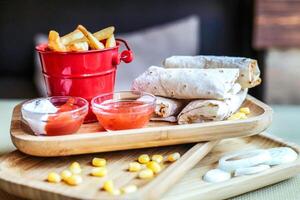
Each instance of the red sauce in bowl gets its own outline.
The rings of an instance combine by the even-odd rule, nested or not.
[[[144,127],[149,121],[151,117],[154,110],[154,106],[150,104],[144,102],[138,101],[119,101],[113,102],[105,103],[105,108],[93,108],[94,112],[100,124],[107,130],[115,130],[134,129]]]
[[[72,113],[68,112],[76,109],[80,107],[74,104],[75,100],[74,98],[70,98],[66,103],[60,106],[57,106],[58,108],[57,114],[56,112],[54,116],[47,117],[49,118],[45,127],[46,134],[49,136],[53,136],[71,134],[76,132],[80,127],[83,122],[85,116],[81,117],[79,113],[73,112]],[[79,116],[77,117],[73,117],[77,115]]]

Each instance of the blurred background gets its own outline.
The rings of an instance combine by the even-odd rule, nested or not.
[[[0,57],[0,99],[25,99],[45,95],[42,77],[40,73],[40,65],[34,50],[36,44],[46,41],[49,30],[53,29],[63,35],[75,29],[78,24],[84,24],[91,32],[95,32],[105,27],[112,25],[116,27],[117,36],[126,39],[135,53],[135,61],[131,64],[119,66],[116,89],[125,89],[129,87],[129,82],[151,65],[160,65],[164,58],[171,55],[215,55],[242,56],[258,59],[263,78],[263,83],[250,91],[252,95],[269,103],[284,104],[300,104],[299,84],[300,66],[300,52],[298,48],[300,44],[300,1],[244,0],[182,0],[147,0],[143,1],[135,0],[112,0],[108,1],[94,0],[85,1],[75,0],[67,0],[63,1],[55,0],[49,1],[27,0],[22,1],[12,0],[1,0],[0,5],[0,42],[1,46]]]

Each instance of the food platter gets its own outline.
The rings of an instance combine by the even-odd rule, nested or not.
[[[61,156],[82,154],[123,150],[163,146],[196,142],[207,141],[229,138],[247,136],[261,133],[269,126],[272,120],[272,109],[267,105],[258,100],[253,97],[248,95],[242,106],[249,107],[252,112],[247,119],[231,121],[208,122],[195,124],[179,125],[167,122],[150,122],[146,128],[106,132],[99,125],[99,123],[91,123],[82,125],[76,134],[61,136],[55,136],[47,137],[34,135],[22,119],[20,111],[21,105],[16,106],[13,112],[11,127],[10,131],[12,140],[15,146],[22,152],[30,155],[50,157],[53,156]]]

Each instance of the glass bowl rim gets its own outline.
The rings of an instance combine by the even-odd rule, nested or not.
[[[63,113],[73,114],[74,113],[80,113],[86,111],[87,113],[89,106],[89,104],[87,100],[81,97],[71,96],[53,96],[49,97],[42,97],[29,100],[26,101],[22,104],[21,111],[27,113],[25,114],[42,115],[56,116]],[[72,98],[76,99],[81,100],[84,102],[84,105],[80,107],[70,111],[65,111],[57,113],[52,113],[42,112],[44,113],[32,111],[24,109],[24,105],[25,105],[32,102],[39,100],[48,99],[48,100],[53,99],[64,99],[69,100],[67,99]]]
[[[139,91],[131,90],[127,90],[125,91],[121,91],[105,93],[97,96],[92,99],[91,102],[92,108],[107,110],[106,111],[109,109],[111,110],[111,107],[102,104],[106,101],[104,101],[100,103],[97,103],[95,102],[98,98],[107,96],[116,94],[137,93],[139,93],[136,95],[140,95],[140,97],[144,96],[148,96],[152,98],[151,102],[147,101],[143,103],[145,104],[133,106],[133,108],[145,108],[150,106],[154,106],[156,101],[156,96],[150,93]],[[116,99],[118,100],[114,100],[111,102],[119,102],[123,101],[120,99]],[[134,102],[137,100],[131,100]]]

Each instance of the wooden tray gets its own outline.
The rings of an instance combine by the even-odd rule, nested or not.
[[[33,135],[23,124],[20,111],[21,105],[16,106],[13,112],[11,127],[10,129],[12,141],[19,150],[27,154],[38,156],[60,156],[111,151],[163,146],[195,142],[208,141],[236,137],[247,136],[260,133],[268,127],[272,120],[272,109],[265,104],[249,95],[242,106],[248,106],[251,111],[250,117],[244,120],[212,122],[184,125],[180,125],[163,122],[151,122],[147,128],[108,132],[102,131],[98,123],[84,124],[76,134],[63,136],[55,136],[49,137]]]
[[[127,163],[141,153],[165,153],[177,151],[183,152],[192,145],[185,145],[138,150],[125,151],[121,152],[104,153],[93,155],[86,155],[55,158],[41,158],[29,156],[18,152],[14,152],[3,157],[0,163],[0,188],[12,194],[26,198],[47,200],[48,199],[93,199],[94,195],[100,199],[111,199],[112,197],[98,190],[105,178],[93,178],[90,181],[84,176],[84,185],[76,187],[70,187],[63,184],[56,185],[47,183],[43,180],[49,171],[56,170],[61,170],[72,161],[79,161],[84,167],[84,174],[88,172],[91,168],[88,163],[93,156],[104,156],[108,158],[109,162],[109,177],[114,179],[116,184],[120,186],[124,185],[128,182],[137,184],[142,188],[127,199],[159,199],[160,195],[164,194],[162,199],[166,200],[197,199],[224,199],[234,196],[269,185],[289,178],[300,172],[300,158],[292,163],[276,166],[260,174],[234,178],[226,182],[214,184],[206,183],[202,179],[203,174],[210,169],[215,168],[219,159],[223,154],[241,149],[260,148],[268,148],[284,146],[291,147],[300,154],[300,148],[296,145],[284,142],[280,139],[262,134],[249,137],[230,139],[221,141],[210,153],[185,174],[183,178],[167,193],[163,192],[184,173],[189,168],[199,159],[205,154],[205,149],[208,150],[215,144],[199,147],[194,147],[183,158],[164,170],[159,176],[155,178],[149,183],[137,180],[132,177],[135,175],[125,171]],[[190,163],[187,168],[186,163]]]
[[[7,192],[24,198],[45,200],[60,199],[140,199],[147,197],[152,199],[151,195],[155,190],[155,197],[159,198],[162,195],[183,176],[189,170],[201,160],[219,141],[212,141],[195,144],[189,144],[156,148],[151,148],[140,150],[133,150],[118,152],[104,153],[92,155],[87,155],[51,158],[45,158],[29,156],[18,151],[10,153],[0,158],[0,188]],[[183,156],[178,160],[172,164],[164,162],[164,170],[151,180],[136,179],[137,173],[127,172],[129,162],[134,162],[139,154],[146,153],[150,155],[157,154],[162,154],[165,156],[173,152],[180,152]],[[76,161],[81,164],[83,171],[82,175],[83,179],[83,183],[75,187],[62,183],[55,184],[46,182],[45,179],[48,173],[54,171],[59,173],[67,167],[70,163]],[[115,196],[110,195],[106,192],[101,190],[102,185],[105,180],[114,180],[116,187],[121,187],[130,184],[136,184],[139,188],[138,192],[129,195]],[[92,167],[90,163],[92,159],[92,157],[105,157],[107,160],[108,175],[102,178],[89,176]]]
[[[300,173],[300,157],[295,161],[291,163],[275,166],[264,172],[253,175],[237,177],[233,178],[228,181],[214,184],[205,182],[202,180],[202,176],[209,170],[215,168],[220,157],[226,153],[239,150],[245,149],[260,148],[264,149],[283,146],[293,148],[300,155],[300,147],[292,143],[286,142],[279,138],[264,133],[249,137],[231,139],[223,140],[204,158],[191,170],[164,196],[163,200],[169,200],[174,199],[178,200],[185,199],[199,199],[203,200],[218,199],[225,199],[267,186],[281,181],[287,179]]]

